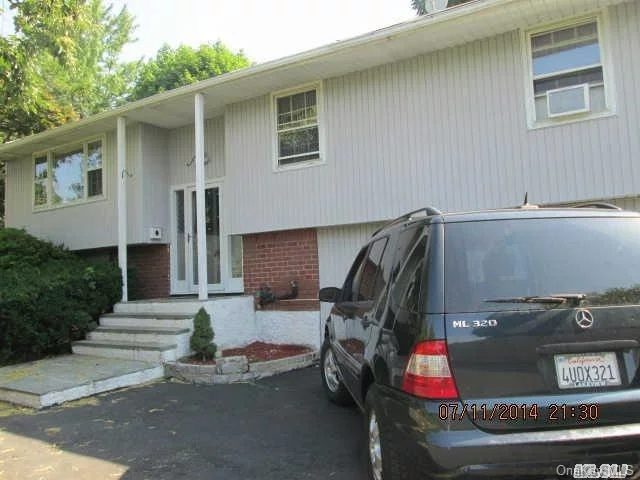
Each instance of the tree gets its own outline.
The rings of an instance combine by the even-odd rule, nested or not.
[[[9,0],[10,8],[15,9],[15,34],[0,39],[0,141],[6,141],[28,135],[93,114],[122,102],[129,87],[131,66],[121,66],[117,59],[123,46],[132,40],[133,18],[124,7],[117,13],[113,13],[111,6],[105,7],[101,0]]]
[[[166,44],[158,51],[157,56],[140,66],[136,79],[131,99],[136,100],[161,92],[173,89],[235,70],[248,67],[251,63],[242,50],[234,52],[218,40],[212,44],[205,44],[196,49],[183,45],[173,49]]]
[[[194,318],[194,330],[190,339],[190,347],[196,354],[200,356],[203,361],[205,360],[214,358],[217,350],[217,345],[212,342],[214,338],[214,332],[211,326],[211,318],[210,316],[203,307],[201,307]]]
[[[426,4],[427,0],[411,0],[411,5],[418,15],[423,15],[427,13]],[[447,4],[447,8],[448,8],[464,3],[471,1],[472,0],[448,0]]]

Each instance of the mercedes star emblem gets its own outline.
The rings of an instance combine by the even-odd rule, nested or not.
[[[578,309],[575,314],[575,320],[577,325],[584,329],[591,328],[594,322],[593,316],[589,310],[583,309]]]

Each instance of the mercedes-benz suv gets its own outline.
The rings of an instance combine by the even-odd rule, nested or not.
[[[369,475],[375,480],[408,479],[571,477],[630,478],[638,473],[640,454],[640,215],[604,203],[571,208],[539,208],[526,204],[519,208],[447,215],[430,208],[408,214],[379,229],[358,254],[341,288],[322,288],[319,300],[335,303],[325,324],[321,360],[322,384],[330,400],[341,405],[354,402],[365,412]]]

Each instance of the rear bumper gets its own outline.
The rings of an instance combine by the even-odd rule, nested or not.
[[[616,426],[588,427],[546,431],[507,433],[490,433],[480,430],[469,420],[441,421],[438,417],[438,402],[420,400],[395,390],[385,389],[378,397],[381,426],[383,433],[383,449],[390,447],[394,450],[394,461],[411,470],[411,478],[423,478],[426,474],[435,479],[484,478],[555,478],[564,471],[567,479],[573,477],[570,473],[576,464],[594,464],[598,467],[603,464],[629,464],[637,474],[640,461],[640,423]]]

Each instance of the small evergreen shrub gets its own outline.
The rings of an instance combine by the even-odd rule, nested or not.
[[[8,228],[0,230],[0,365],[37,359],[49,355],[70,352],[70,341],[84,338],[85,332],[95,326],[100,314],[110,311],[121,295],[121,280],[120,269],[112,262],[106,261],[94,262],[82,259],[65,248],[38,239],[21,230]]]
[[[214,358],[217,350],[217,345],[212,342],[214,338],[214,332],[211,326],[211,320],[210,316],[202,306],[194,318],[194,330],[190,339],[190,347],[196,354],[200,356],[203,361]]]

